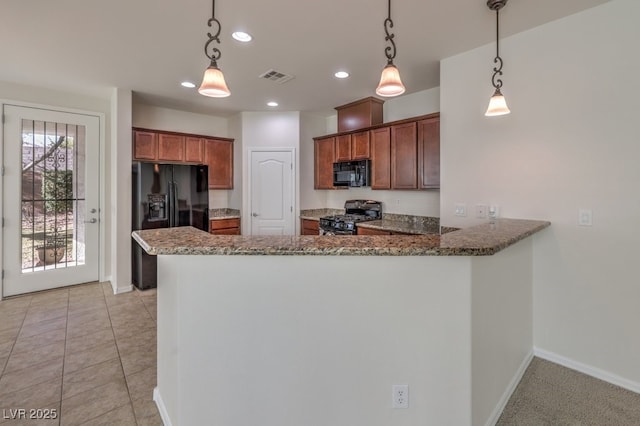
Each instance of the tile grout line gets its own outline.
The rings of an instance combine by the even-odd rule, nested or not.
[[[9,359],[10,359],[13,352],[19,336],[21,331],[24,326],[24,323],[26,319],[27,314],[30,308],[33,301],[33,296],[28,296],[30,297],[29,304],[26,309],[19,329],[17,334],[13,339],[13,343],[9,352],[9,354],[0,373],[0,378],[2,378],[9,363]]]
[[[129,382],[127,378],[122,360],[120,349],[118,344],[118,340],[116,336],[113,328],[113,324],[111,314],[110,306],[107,302],[106,298],[106,294],[104,293],[104,289],[102,289],[106,307],[111,329],[113,335],[117,353],[118,353],[118,360],[120,364],[123,374],[125,385],[127,389],[127,393],[129,398],[129,403],[131,407],[136,425],[138,426],[138,420],[134,406],[129,386]]]
[[[111,322],[111,318],[108,304],[106,300],[106,296],[102,287],[102,283],[98,281],[98,284],[102,293],[102,298],[104,301],[107,312],[108,318],[109,316],[110,329],[114,339],[114,343],[116,347],[116,351],[118,352],[118,357],[123,373],[123,375],[129,398],[129,404],[131,405],[131,409],[134,414],[134,421],[136,421],[136,426],[137,426],[137,421],[135,418],[135,413],[129,392],[126,380],[126,376],[124,374],[124,370],[120,356],[117,346],[117,341],[115,337],[115,333],[113,331],[113,326]],[[100,417],[125,406],[126,404],[121,405],[123,406],[115,407],[114,409],[91,418],[82,423],[80,426],[87,424],[92,421]]]
[[[70,290],[67,290],[67,306],[65,328],[65,334],[63,354],[62,371],[61,379],[60,384],[60,396],[59,405],[58,426],[61,426],[62,420],[62,403],[64,387],[64,376],[65,364],[67,352],[67,341],[69,322],[70,294]]]

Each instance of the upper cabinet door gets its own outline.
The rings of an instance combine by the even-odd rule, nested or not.
[[[314,189],[334,189],[333,184],[333,163],[335,159],[335,139],[334,137],[314,140]]]
[[[352,144],[351,133],[346,135],[342,135],[335,138],[335,147],[336,151],[335,156],[335,162],[345,161],[349,161],[352,159],[351,154],[351,150]]]
[[[420,189],[438,189],[440,186],[440,121],[438,116],[417,122],[418,130],[418,156],[419,186]]]
[[[135,130],[133,133],[133,151],[132,155],[134,160],[157,160],[157,134],[153,132]]]
[[[160,133],[158,136],[158,161],[184,161],[184,151],[185,137],[178,135]]]
[[[391,189],[391,156],[390,129],[388,126],[370,131],[371,163],[371,189]]]
[[[204,141],[205,163],[208,165],[209,189],[233,189],[233,142],[225,140],[207,139]]]
[[[202,163],[204,156],[204,139],[197,137],[185,137],[185,161],[187,162]]]
[[[355,133],[351,135],[351,141],[352,153],[351,158],[354,160],[361,160],[370,158],[370,137],[369,139],[370,131],[365,131],[363,132]]]
[[[417,127],[415,121],[410,123],[395,125],[391,127],[391,186],[395,189],[417,189],[418,185],[418,167],[417,136]]]

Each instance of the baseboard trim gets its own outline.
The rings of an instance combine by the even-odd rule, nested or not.
[[[499,401],[484,426],[492,426],[496,424],[499,418],[520,381],[533,358],[535,352],[530,351],[525,357],[519,367]]]
[[[626,389],[636,393],[640,393],[640,383],[632,381],[617,375],[597,368],[562,356],[558,354],[535,347],[534,348],[534,355],[538,357],[588,375]]]
[[[115,288],[112,286],[114,294],[120,294],[129,292],[133,291],[133,285],[128,285],[130,286],[122,287],[115,287]]]
[[[157,407],[162,421],[165,426],[172,426],[170,419],[167,412],[159,390],[156,385],[153,392],[153,399]]]

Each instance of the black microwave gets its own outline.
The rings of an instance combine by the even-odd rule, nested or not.
[[[359,187],[370,186],[370,160],[362,160],[358,161],[353,161],[333,163],[333,186],[352,187]]]

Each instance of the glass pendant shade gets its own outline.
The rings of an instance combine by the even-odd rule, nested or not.
[[[227,86],[223,74],[219,68],[212,63],[205,71],[202,83],[198,91],[201,94],[205,96],[220,98],[230,96],[230,91]]]
[[[505,115],[511,113],[506,103],[506,101],[499,89],[496,89],[493,95],[490,100],[488,108],[484,116],[496,116]]]
[[[376,90],[377,95],[387,97],[398,96],[405,92],[405,87],[401,81],[398,69],[391,63],[388,63],[382,71],[380,82]]]

